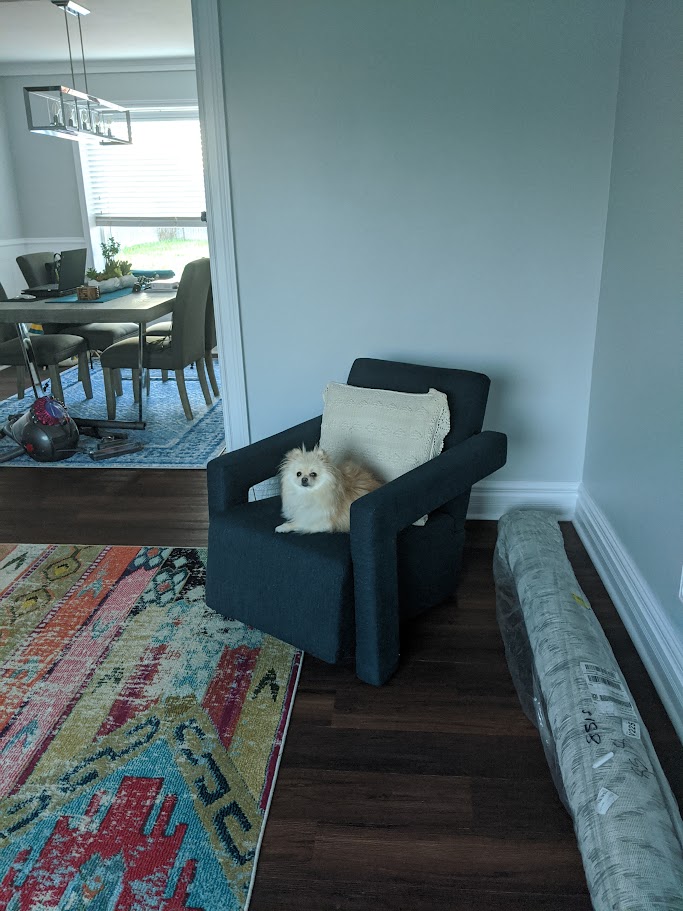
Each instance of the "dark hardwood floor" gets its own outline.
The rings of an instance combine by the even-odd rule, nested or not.
[[[402,666],[387,687],[373,688],[356,681],[351,666],[330,666],[306,656],[260,857],[250,911],[523,911],[588,911],[591,907],[571,822],[555,793],[537,733],[522,713],[508,672],[496,620],[491,565],[496,523],[469,522],[465,564],[457,596],[404,629]],[[0,468],[0,537],[2,541],[205,545],[208,522],[203,471],[127,471],[112,469]],[[636,653],[572,525],[562,523],[567,550],[580,583],[602,623],[628,681],[678,800],[683,797],[683,750]]]

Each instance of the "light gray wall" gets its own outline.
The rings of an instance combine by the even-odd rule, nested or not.
[[[57,73],[0,78],[6,99],[13,174],[16,184],[25,237],[57,238],[83,236],[83,223],[79,203],[73,144],[66,140],[28,133],[22,87],[29,85],[72,84],[71,75]],[[91,92],[110,101],[127,104],[161,101],[193,102],[197,97],[195,71],[180,71],[124,73],[93,73],[89,75],[89,88]],[[77,77],[77,89],[83,87]]]
[[[22,229],[15,187],[9,140],[9,127],[3,88],[0,80],[0,241],[7,239],[14,239],[22,236]]]
[[[683,606],[677,598],[683,555],[683,423],[682,419],[683,275],[683,172],[680,165],[683,144],[683,5],[679,0],[628,0],[626,7],[606,239],[593,371],[584,483],[671,620],[683,643]]]
[[[24,230],[22,235],[27,238],[42,238],[77,237],[84,235],[75,180],[75,168],[72,142],[28,133],[22,86],[59,84],[66,79],[66,75],[51,76],[2,77],[2,81],[6,100],[13,173]]]
[[[486,371],[494,380],[486,425],[510,434],[509,463],[496,479],[578,481],[582,475],[591,367],[605,225],[623,3],[549,0],[344,0],[223,0],[221,7],[226,95],[247,387],[254,440],[321,411],[321,391],[328,380],[345,380],[352,360],[361,354]]]

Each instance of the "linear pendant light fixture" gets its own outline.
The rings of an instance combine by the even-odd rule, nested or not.
[[[65,22],[73,87],[53,86],[24,87],[24,96],[29,130],[34,133],[78,141],[82,140],[104,144],[128,144],[132,143],[130,112],[125,108],[89,94],[81,25],[81,17],[90,14],[89,10],[72,0],[51,0],[52,4],[62,9],[65,14]],[[70,17],[75,17],[78,22],[85,92],[76,90],[69,26]]]

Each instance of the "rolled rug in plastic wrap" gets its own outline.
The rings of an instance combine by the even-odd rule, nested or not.
[[[683,911],[683,823],[675,798],[661,768],[648,733],[611,648],[570,566],[558,522],[548,513],[530,509],[514,509],[500,518],[494,560],[497,613],[510,671],[524,711],[539,730],[549,767],[559,795],[572,817],[594,909],[600,911]]]

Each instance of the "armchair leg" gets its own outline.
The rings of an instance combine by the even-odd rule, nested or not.
[[[121,397],[123,394],[123,390],[121,370],[118,368],[112,370],[113,383],[114,389],[116,396]]]
[[[119,371],[109,368],[103,368],[103,373],[108,420],[115,420],[117,407],[115,391],[115,374]]]
[[[187,420],[192,420],[193,416],[188,397],[185,383],[184,372],[183,370],[176,370],[175,375],[179,393],[184,412]]]
[[[145,368],[145,387],[146,395],[149,396],[151,387],[151,372],[150,368]]]
[[[132,371],[133,393],[135,403],[139,403],[139,376],[140,372],[136,367]]]
[[[64,394],[61,382],[59,367],[57,364],[48,366],[48,373],[50,381],[50,390],[54,398],[63,403],[64,401]]]
[[[210,349],[205,352],[205,362],[210,384],[215,397],[220,397],[220,391],[214,369],[213,356]]]
[[[212,405],[213,401],[209,389],[205,369],[205,363],[204,359],[199,359],[196,363],[197,374],[201,389],[207,406]]]
[[[167,369],[163,369],[162,368],[161,373],[162,382],[167,382],[168,380],[169,371]]]
[[[78,355],[78,368],[82,385],[85,393],[86,399],[93,399],[93,394],[87,352],[84,352]]]

